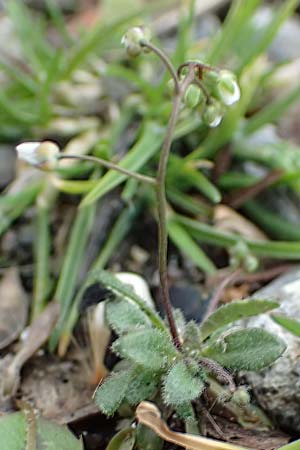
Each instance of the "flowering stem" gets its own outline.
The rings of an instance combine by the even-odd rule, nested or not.
[[[174,69],[172,64],[166,54],[161,50],[157,47],[151,43],[143,39],[140,43],[141,46],[147,48],[157,55],[162,62],[163,63],[170,74],[174,82],[175,95],[178,95],[180,90],[180,86],[178,77],[175,70]]]
[[[167,319],[174,345],[180,348],[180,342],[172,310],[169,294],[167,263],[167,248],[168,244],[167,223],[167,207],[165,182],[167,165],[175,127],[180,109],[181,102],[187,88],[194,78],[194,73],[191,69],[188,74],[179,87],[178,93],[174,96],[173,106],[170,118],[168,124],[164,141],[161,150],[158,170],[156,180],[157,185],[156,190],[158,209],[158,249],[159,271],[162,299],[163,306]]]
[[[58,159],[62,160],[63,159],[76,159],[80,160],[87,161],[100,165],[108,169],[114,170],[122,174],[136,179],[140,181],[149,183],[153,185],[157,184],[155,178],[154,178],[134,172],[129,171],[125,169],[106,160],[96,157],[84,155],[78,155],[64,154],[62,153],[58,155]]]

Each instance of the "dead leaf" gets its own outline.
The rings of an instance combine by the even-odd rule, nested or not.
[[[0,288],[0,351],[16,340],[24,328],[27,320],[28,304],[27,298],[25,292],[22,288],[17,268],[14,267],[7,270],[1,281]]]
[[[165,421],[161,419],[161,415],[159,410],[153,403],[147,402],[141,402],[136,409],[136,416],[138,421],[152,429],[155,433],[165,440],[190,450],[247,450],[247,449],[223,442],[218,441],[195,435],[181,433],[170,430]]]
[[[57,319],[59,310],[59,304],[52,302],[45,309],[32,323],[28,330],[27,336],[23,342],[20,349],[15,356],[7,355],[4,359],[0,361],[0,372],[1,376],[0,395],[4,399],[15,394],[20,382],[20,372],[23,366],[47,340]]]
[[[235,233],[247,238],[255,240],[268,240],[267,236],[261,231],[258,227],[228,206],[222,205],[217,205],[214,210],[214,223],[216,227],[221,230],[226,232]]]

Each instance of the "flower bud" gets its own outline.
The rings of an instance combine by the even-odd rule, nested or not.
[[[140,26],[138,27],[134,27],[129,29],[122,37],[121,42],[125,47],[127,51],[128,55],[133,57],[138,56],[141,52],[146,50],[142,45],[142,41],[149,41],[151,37],[149,29]]]
[[[18,155],[19,159],[23,160],[32,165],[37,166],[44,170],[51,170],[55,168],[57,163],[57,157],[60,151],[58,146],[54,142],[48,141],[41,142],[26,142],[19,144],[16,148]]]
[[[219,99],[227,106],[229,106],[237,102],[240,98],[240,89],[237,82],[236,77],[229,71],[223,70],[219,73],[219,77],[217,81],[217,94]]]
[[[241,386],[233,393],[232,400],[240,406],[242,406],[246,405],[250,403],[250,396],[247,387],[243,386]]]
[[[201,89],[197,86],[193,84],[189,85],[185,93],[184,97],[184,101],[185,103],[188,108],[194,108],[201,103],[204,99],[204,95]]]
[[[215,100],[211,100],[210,104],[208,104],[202,115],[203,120],[208,126],[213,128],[218,126],[220,123],[223,117],[223,110],[222,106],[219,102]]]
[[[168,80],[167,85],[167,91],[168,95],[173,96],[175,93],[175,83],[173,78],[172,78]]]
[[[258,268],[259,264],[258,260],[254,255],[250,254],[248,254],[245,259],[243,263],[244,268],[246,271],[247,272],[251,273],[256,271]]]

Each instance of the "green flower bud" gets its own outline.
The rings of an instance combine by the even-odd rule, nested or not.
[[[26,142],[19,144],[16,148],[18,155],[19,159],[23,160],[32,165],[37,166],[41,169],[46,170],[52,170],[56,167],[57,163],[57,158],[60,152],[59,147],[54,142],[48,141],[42,142]]]
[[[194,108],[200,104],[204,99],[204,95],[201,89],[197,86],[193,84],[189,85],[185,93],[184,97],[184,101],[187,107],[190,108]]]
[[[219,75],[216,86],[217,94],[219,99],[227,106],[229,106],[237,102],[240,98],[240,89],[237,82],[236,78],[232,72],[226,70],[222,70]]]
[[[134,27],[129,29],[122,37],[121,42],[125,47],[127,51],[128,55],[133,57],[138,56],[141,52],[145,52],[146,50],[142,45],[142,41],[148,41],[151,39],[151,35],[149,29],[140,26],[138,27]]]
[[[218,126],[222,120],[223,116],[223,110],[222,106],[219,101],[213,100],[211,98],[210,104],[208,104],[203,113],[202,118],[203,120],[208,126],[213,128]]]
[[[246,405],[250,403],[250,395],[246,386],[241,386],[233,393],[232,400],[240,406],[242,406]]]
[[[252,254],[248,254],[243,263],[244,268],[246,271],[247,272],[255,272],[257,269],[259,265],[258,259],[253,255]]]
[[[173,78],[172,78],[168,80],[167,85],[167,91],[170,96],[173,96],[175,92],[175,83]]]
[[[202,80],[208,90],[210,91],[214,90],[215,87],[219,78],[219,74],[217,71],[213,70],[204,70],[203,73],[203,78]]]

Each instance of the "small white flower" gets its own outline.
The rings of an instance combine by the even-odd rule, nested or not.
[[[59,153],[59,147],[55,143],[50,141],[45,141],[41,142],[26,142],[19,144],[16,148],[18,158],[25,161],[29,164],[33,165],[45,170],[50,170],[54,168],[57,162],[57,157]]]
[[[40,162],[40,156],[39,158],[36,150],[42,142],[25,142],[20,144],[16,147],[17,155],[18,153],[18,158],[25,161],[30,164],[39,164]]]
[[[240,89],[235,76],[229,71],[224,70],[220,72],[219,77],[217,83],[217,91],[219,99],[227,106],[229,106],[237,102],[240,98]]]
[[[217,101],[213,101],[212,103],[208,105],[203,113],[203,120],[209,127],[214,128],[218,126],[221,122],[223,117],[223,109],[221,104]]]

